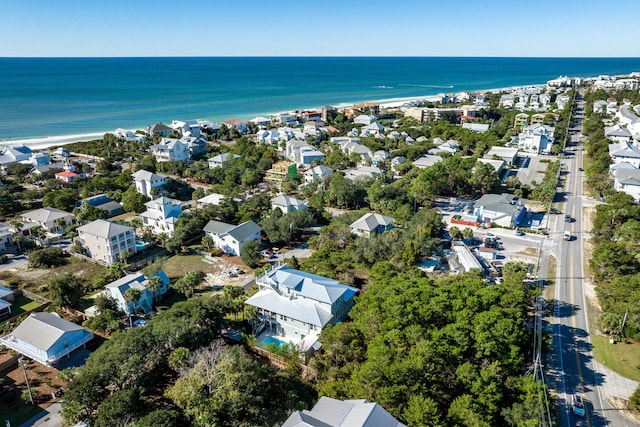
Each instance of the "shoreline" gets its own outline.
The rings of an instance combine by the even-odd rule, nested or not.
[[[387,98],[367,100],[356,102],[346,102],[332,105],[340,110],[355,105],[360,102],[370,102],[379,104],[384,109],[397,108],[407,103],[413,102],[436,101],[444,94],[448,93],[465,92],[477,93],[475,92],[496,93],[510,91],[527,88],[540,88],[546,86],[546,83],[534,84],[518,85],[501,88],[482,89],[470,91],[464,90],[455,90],[452,86],[449,91],[444,91],[434,95],[419,95],[396,98]],[[0,147],[15,145],[24,145],[34,150],[42,150],[74,143],[88,141],[95,139],[102,139],[105,133],[114,132],[116,129],[99,132],[39,137],[8,139],[0,140]],[[319,107],[306,107],[265,114],[267,116],[287,112],[310,110],[318,108]],[[147,125],[139,127],[129,127],[128,130],[145,130]]]

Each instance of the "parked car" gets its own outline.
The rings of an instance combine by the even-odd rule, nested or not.
[[[517,235],[515,236],[524,236],[527,234],[524,231],[520,230],[516,230],[515,234]]]
[[[572,222],[572,217],[569,215],[565,215],[565,222]]]

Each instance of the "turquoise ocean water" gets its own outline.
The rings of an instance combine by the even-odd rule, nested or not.
[[[0,142],[56,136],[83,135],[111,132],[118,128],[139,129],[158,122],[168,123],[173,119],[203,119],[221,121],[232,118],[249,119],[253,117],[288,110],[380,100],[417,97],[466,90],[470,91],[543,83],[560,75],[591,77],[603,74],[616,75],[640,71],[640,58],[412,58],[275,57],[226,58],[0,58]]]

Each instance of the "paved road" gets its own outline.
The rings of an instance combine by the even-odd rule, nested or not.
[[[582,207],[582,183],[585,175],[580,169],[582,165],[582,148],[576,133],[571,136],[572,142],[565,151],[566,156],[563,162],[568,173],[566,177],[564,213],[575,219],[571,222],[564,222],[564,215],[556,215],[552,225],[551,236],[553,240],[552,250],[558,262],[554,302],[554,316],[552,324],[554,354],[551,360],[552,373],[555,378],[560,400],[560,417],[563,426],[574,426],[581,419],[571,412],[571,395],[576,393],[581,395],[585,403],[586,411],[583,422],[589,426],[638,426],[624,417],[606,401],[604,386],[610,386],[615,378],[613,373],[603,371],[594,359],[590,340],[585,295],[583,289],[584,270]],[[571,242],[562,239],[564,231],[570,231],[573,236]],[[582,112],[583,104],[578,97],[578,112]],[[581,113],[577,118],[581,126]]]

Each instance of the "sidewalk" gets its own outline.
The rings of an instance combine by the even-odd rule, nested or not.
[[[30,419],[20,425],[19,427],[62,427],[62,417],[59,413],[61,409],[62,401],[58,401],[53,403],[46,409]]]

